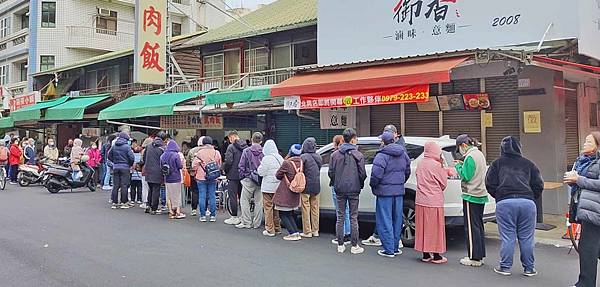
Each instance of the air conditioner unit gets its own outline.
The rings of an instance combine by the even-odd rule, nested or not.
[[[112,12],[108,9],[98,8],[98,15],[103,16],[111,17],[110,16],[110,12]]]

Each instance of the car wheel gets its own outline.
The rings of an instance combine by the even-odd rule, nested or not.
[[[415,241],[415,219],[416,215],[415,208],[415,204],[414,200],[410,199],[405,199],[403,206],[403,228],[401,238],[403,245],[407,247],[414,247]]]

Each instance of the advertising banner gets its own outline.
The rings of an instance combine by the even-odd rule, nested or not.
[[[415,85],[402,87],[375,92],[366,92],[354,95],[334,94],[329,94],[305,96],[299,96],[299,109],[317,109],[328,108],[351,107],[378,105],[409,103],[423,103],[429,101],[429,85]]]
[[[33,92],[13,97],[8,99],[8,108],[9,108],[11,112],[21,109],[25,107],[33,105],[41,100],[41,97],[39,91],[35,91]]]
[[[135,26],[134,75],[134,83],[162,85],[166,84],[166,62],[167,52],[166,48],[167,26],[167,0],[136,0],[135,5]]]
[[[199,114],[178,114],[180,115],[164,116],[160,116],[160,127],[167,129],[171,128],[176,129],[223,129],[223,117],[215,115],[204,115],[200,116]]]
[[[543,36],[543,41],[577,38],[583,38],[581,50],[598,56],[600,33],[598,21],[600,17],[600,8],[597,0],[574,1],[570,0],[515,0],[493,1],[471,0],[383,0],[366,2],[362,0],[328,0],[318,2],[318,63],[323,65],[422,55],[469,49],[484,49],[529,43],[539,43]]]

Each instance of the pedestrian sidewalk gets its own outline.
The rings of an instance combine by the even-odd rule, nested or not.
[[[535,235],[535,240],[537,244],[551,245],[557,247],[563,247],[570,248],[572,245],[570,239],[561,239],[566,232],[566,220],[565,216],[553,215],[544,214],[544,223],[549,224],[555,225],[557,227],[548,231],[536,230]],[[498,227],[496,223],[490,222],[485,224],[486,237],[489,237],[499,239]]]

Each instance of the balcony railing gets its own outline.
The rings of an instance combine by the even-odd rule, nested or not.
[[[27,81],[23,81],[21,82],[16,82],[5,86],[6,88],[12,95],[17,96],[25,93],[27,89]]]
[[[239,74],[227,75],[214,77],[192,78],[193,79],[188,78],[189,83],[193,91],[205,91],[216,88],[221,89],[226,89],[250,87],[255,86],[274,85],[283,82],[292,76],[296,70],[309,67],[310,66],[304,66],[302,67],[294,67],[268,70]],[[180,76],[172,76],[176,83],[171,90],[174,92],[183,92],[188,90],[187,85]]]
[[[80,96],[88,95],[95,95],[101,93],[111,93],[113,97],[119,101],[134,94],[146,92],[151,91],[156,89],[156,86],[150,85],[130,83],[124,84],[94,88],[77,91]]]
[[[67,34],[70,38],[65,45],[77,48],[97,48],[103,50],[109,50],[114,51],[122,49],[132,48],[134,41],[134,34],[130,33],[105,29],[92,27],[80,26],[67,26]]]
[[[18,37],[12,40],[13,46],[15,46],[25,43],[27,39],[27,35],[23,35]]]

